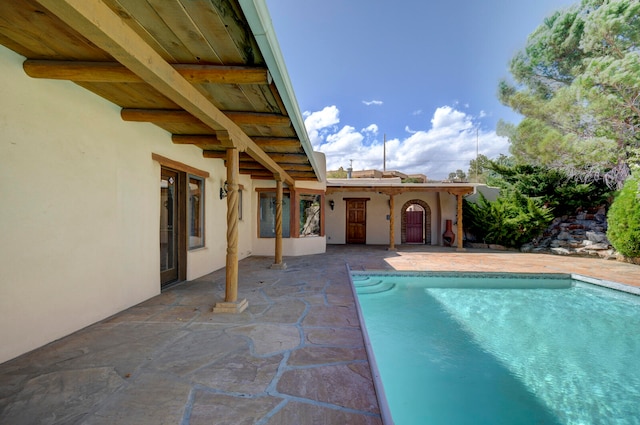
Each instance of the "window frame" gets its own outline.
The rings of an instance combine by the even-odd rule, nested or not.
[[[193,250],[202,248],[206,246],[205,231],[205,220],[206,216],[205,211],[206,189],[206,179],[200,176],[193,174],[187,174],[187,230],[187,242],[188,250]],[[200,242],[197,244],[193,244],[191,239],[194,235],[192,233],[194,228],[193,224],[192,203],[192,192],[190,184],[192,180],[199,182],[200,195],[198,217],[197,219],[200,236],[194,236],[200,238]]]
[[[321,190],[304,188],[291,190],[287,188],[283,190],[283,197],[288,196],[290,202],[289,219],[289,236],[283,236],[283,238],[292,238],[321,237],[325,237],[325,192]],[[320,196],[320,230],[319,235],[300,236],[299,220],[301,216],[299,202],[302,195],[309,195]],[[256,188],[257,196],[257,204],[258,206],[256,214],[257,228],[257,237],[261,239],[269,239],[274,237],[268,236],[261,236],[261,211],[260,198],[262,193],[272,193],[275,198],[277,189],[271,186],[270,188]],[[287,217],[283,217],[283,226]]]

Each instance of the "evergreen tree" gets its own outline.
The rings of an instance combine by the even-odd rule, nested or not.
[[[518,161],[557,168],[571,176],[578,176],[586,181],[604,180],[612,187],[620,187],[629,174],[633,150],[640,146],[640,2],[636,0],[582,0],[581,4],[553,14],[529,37],[526,47],[511,60],[510,69],[515,85],[503,80],[499,86],[499,96],[502,102],[526,117],[516,126],[501,125],[498,130],[503,134],[507,133],[512,143],[511,152]]]

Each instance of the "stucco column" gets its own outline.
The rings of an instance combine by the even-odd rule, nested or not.
[[[390,212],[389,217],[389,235],[390,241],[388,250],[392,251],[396,250],[395,246],[394,227],[395,229],[394,200],[394,195],[390,194],[389,197],[389,208]]]
[[[282,244],[283,243],[282,236],[282,217],[283,195],[283,183],[278,177],[276,180],[276,189],[275,234],[275,255],[274,264],[270,267],[273,269],[286,269],[286,265],[283,261]]]
[[[239,173],[239,151],[235,148],[227,148],[226,153],[227,181],[227,238],[226,271],[225,302],[221,303],[217,303],[213,310],[214,312],[237,313],[242,312],[248,305],[246,299],[238,301],[238,270],[239,266],[238,261],[238,225],[239,219],[238,215],[239,189],[238,179]]]
[[[463,247],[463,204],[462,202],[463,198],[463,194],[456,194],[457,202],[457,247],[456,251],[466,251]]]

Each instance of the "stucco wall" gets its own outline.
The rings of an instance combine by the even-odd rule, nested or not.
[[[219,185],[225,178],[225,167],[220,159],[205,159],[197,147],[173,145],[168,133],[150,124],[121,121],[119,108],[70,82],[30,79],[22,70],[23,58],[0,46],[0,194],[2,201],[0,209],[0,308],[0,362],[56,339],[113,314],[159,293],[159,194],[160,165],[150,157],[154,153],[212,173],[205,183],[205,248],[189,252],[187,276],[192,279],[224,266],[226,247],[226,203],[218,198]],[[250,255],[252,241],[250,232],[251,202],[245,205],[245,219],[240,225],[239,258]],[[249,187],[251,180],[243,177],[242,183]]]
[[[346,203],[343,198],[369,198],[367,205],[367,215],[366,244],[389,245],[389,199],[388,195],[362,191],[364,192],[344,192],[331,194],[326,196],[326,235],[328,244],[346,244]],[[446,219],[456,220],[456,208],[457,204],[456,197],[445,192],[438,193],[434,192],[419,193],[415,192],[408,192],[394,196],[394,244],[401,244],[401,222],[402,206],[407,202],[413,199],[419,199],[426,203],[431,211],[431,245],[442,245],[442,232],[444,232]],[[334,210],[329,209],[329,200],[334,200]]]

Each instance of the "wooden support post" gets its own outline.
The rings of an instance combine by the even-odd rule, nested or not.
[[[227,148],[227,200],[227,239],[226,272],[225,303],[217,303],[213,310],[216,313],[241,313],[248,305],[246,298],[238,302],[238,270],[239,266],[238,261],[238,218],[239,186],[238,182],[239,170],[239,153],[237,148]]]
[[[283,195],[283,185],[281,180],[277,177],[276,182],[276,205],[275,228],[275,260],[271,267],[273,269],[279,269],[283,270],[287,267],[285,263],[283,263],[282,242],[283,244],[282,235],[282,217]]]
[[[388,251],[396,251],[395,244],[394,229],[395,225],[394,202],[394,195],[390,194],[389,197],[389,209],[390,213],[389,218],[389,235],[390,241]]]
[[[456,251],[465,251],[463,244],[463,204],[462,206],[463,194],[456,194],[457,200],[457,246]]]

